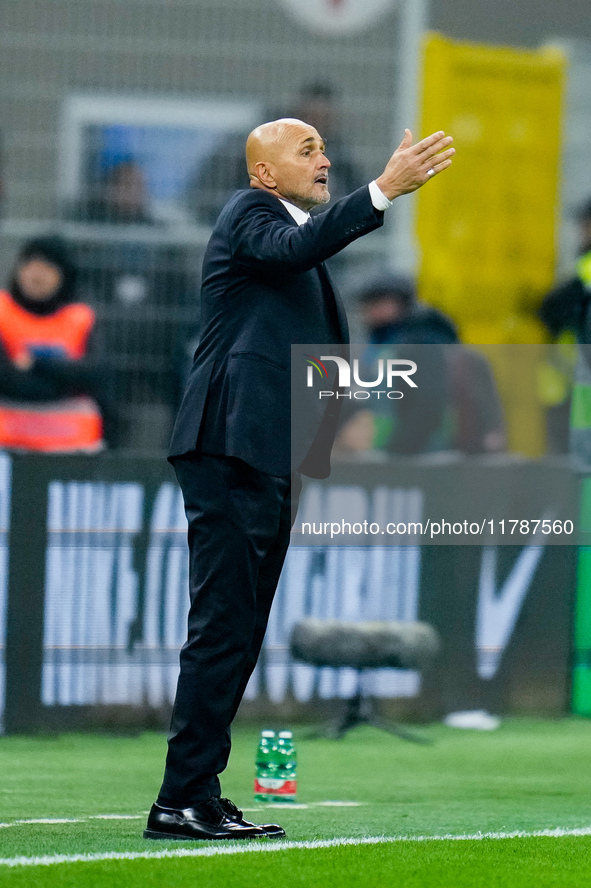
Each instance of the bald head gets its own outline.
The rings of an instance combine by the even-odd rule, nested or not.
[[[284,118],[262,124],[256,128],[249,134],[246,144],[246,159],[249,176],[256,176],[256,166],[258,162],[274,161],[281,153],[302,132],[317,134],[315,129],[302,121],[295,118]]]
[[[327,187],[327,172],[330,164],[324,153],[324,142],[315,128],[303,121],[293,118],[283,118],[260,125],[251,132],[246,142],[246,163],[252,187],[262,188],[307,210],[330,199]]]

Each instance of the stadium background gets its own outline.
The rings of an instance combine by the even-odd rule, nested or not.
[[[165,218],[165,224],[133,231],[94,222],[80,207],[85,169],[76,178],[76,125],[71,103],[89,107],[101,101],[115,120],[121,101],[154,106],[153,120],[170,117],[169,101],[205,102],[224,109],[241,135],[256,118],[296,111],[301,88],[320,82],[335,90],[338,129],[359,182],[372,178],[406,124],[454,127],[466,161],[450,182],[418,201],[418,235],[414,198],[389,214],[384,235],[362,240],[347,252],[338,276],[352,313],[353,340],[362,334],[351,292],[376,262],[419,273],[421,296],[444,307],[460,325],[464,340],[479,342],[533,342],[543,335],[532,319],[533,310],[557,269],[568,270],[577,248],[574,213],[591,175],[586,137],[590,124],[587,96],[591,51],[584,38],[587,23],[575,4],[563,11],[558,4],[508,6],[493,16],[478,4],[419,3],[415,25],[393,6],[362,30],[341,36],[316,33],[292,15],[288,3],[133,2],[24,2],[4,3],[0,61],[1,157],[3,236],[0,245],[0,268],[6,280],[19,243],[42,230],[62,230],[76,245],[88,296],[98,309],[117,380],[121,444],[141,449],[167,446],[178,385],[170,377],[170,357],[183,361],[188,329],[195,331],[195,294],[210,218],[183,209]],[[109,298],[109,278],[116,270],[124,239],[143,254],[156,283],[139,319],[135,303]],[[533,51],[549,43],[563,47],[564,58],[499,52],[488,59],[478,51],[476,69],[462,60],[469,47],[440,44],[426,56],[416,28],[423,25],[451,40],[514,46]],[[209,189],[228,173],[218,166],[210,174]],[[463,203],[461,197],[476,188],[484,200]],[[506,135],[523,112],[522,134]],[[540,451],[540,444],[530,440],[525,446],[532,454]],[[182,147],[176,149],[175,164],[182,162]],[[458,220],[464,229],[458,242]]]
[[[125,100],[153,106],[170,125],[172,101],[226,109],[223,127],[233,116],[238,130],[267,112],[290,113],[305,85],[321,82],[334,87],[343,142],[363,182],[375,176],[399,139],[413,104],[399,89],[401,71],[409,61],[400,47],[400,16],[395,4],[368,28],[345,36],[327,36],[306,28],[279,0],[117,0],[5,0],[0,11],[0,175],[1,179],[0,278],[6,282],[20,243],[41,231],[60,231],[72,242],[105,332],[105,346],[119,375],[122,464],[75,460],[49,466],[3,455],[0,465],[0,629],[6,632],[13,680],[6,698],[14,730],[164,724],[170,703],[183,620],[181,518],[161,460],[174,412],[170,366],[184,360],[188,332],[196,333],[199,266],[210,227],[204,218],[177,208],[154,227],[99,224],[71,210],[84,194],[69,166],[76,120],[86,120],[84,107],[125,108]],[[451,313],[469,343],[534,344],[545,340],[534,311],[555,277],[569,275],[577,251],[575,210],[591,192],[591,105],[591,23],[585,3],[499,3],[434,0],[423,8],[425,30],[417,60],[415,131],[452,126],[466,109],[482,124],[475,138],[469,125],[458,137],[469,163],[454,166],[454,179],[390,215],[385,232],[352,246],[336,271],[353,320],[354,337],[363,334],[354,296],[359,280],[385,264],[417,273],[421,297]],[[440,674],[417,699],[418,676],[403,673],[375,676],[371,691],[382,698],[412,701],[392,711],[425,721],[454,708],[486,707],[502,713],[565,715],[570,709],[577,551],[559,546],[529,592],[510,647],[500,647],[499,638],[475,640],[478,583],[487,556],[448,552],[448,562],[427,564],[427,580],[440,575],[440,611],[419,588],[416,552],[390,554],[389,570],[402,580],[397,597],[383,584],[372,614],[396,619],[439,614],[439,628],[449,643]],[[258,723],[289,697],[282,718],[311,717],[299,704],[317,693],[318,719],[327,715],[329,700],[351,694],[352,675],[299,673],[299,696],[292,697],[285,658],[287,629],[298,551],[280,597],[261,687],[251,688],[244,712]],[[162,268],[179,284],[172,298],[166,286],[142,302],[114,300],[106,287],[124,244],[143,252],[151,274]],[[516,451],[538,458],[545,448],[537,406],[510,389],[504,392]],[[44,543],[28,549],[33,565],[17,549],[41,485],[53,507],[35,518]],[[338,575],[328,553],[308,576],[326,585],[338,614]],[[130,647],[129,617],[137,616],[137,592],[144,582],[146,630]],[[366,553],[348,552],[338,568],[354,577],[369,570]],[[531,124],[513,146],[502,138],[508,122],[520,116]],[[499,589],[523,554],[516,549],[499,556]],[[440,240],[452,214],[469,220],[460,238]],[[507,654],[495,683],[485,662],[491,648]],[[364,617],[364,588],[360,583],[345,604]],[[518,169],[519,179],[502,201],[490,200]],[[26,622],[31,606],[37,617],[32,639]],[[501,232],[519,241],[511,256]],[[70,623],[66,632],[58,617],[66,607]],[[145,455],[125,465],[126,450]],[[126,514],[130,527],[117,525],[118,514]],[[469,205],[478,187],[485,198]],[[516,745],[529,743],[527,731]]]

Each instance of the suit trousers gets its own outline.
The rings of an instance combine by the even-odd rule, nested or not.
[[[186,807],[220,794],[219,775],[226,767],[230,751],[230,727],[259,656],[276,587],[286,554],[301,487],[300,475],[274,476],[258,471],[238,458],[197,453],[175,458],[174,466],[183,495],[188,523],[190,604],[187,640],[180,653],[180,672],[170,728],[165,773],[157,803],[167,807]]]

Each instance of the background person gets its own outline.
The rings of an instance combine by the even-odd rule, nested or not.
[[[460,341],[454,321],[442,312],[424,303],[418,302],[414,281],[408,276],[388,271],[381,271],[375,275],[363,286],[358,295],[361,316],[366,330],[367,342],[372,345],[404,343],[419,344],[448,344]]]
[[[145,174],[141,165],[130,155],[117,161],[104,170],[98,181],[87,184],[87,194],[71,212],[71,218],[77,222],[146,225],[156,224],[150,209],[148,188]]]
[[[88,305],[76,302],[74,293],[75,271],[66,245],[59,237],[38,237],[25,244],[18,257],[12,281],[8,290],[0,291],[0,448],[61,452],[76,451],[98,451],[104,446],[105,426],[109,427],[108,387],[105,373],[97,362],[94,312]],[[107,417],[104,423],[99,401]]]
[[[418,386],[412,397],[398,400],[377,399],[368,401],[363,407],[351,405],[352,413],[339,433],[337,446],[342,454],[360,454],[368,450],[382,450],[392,454],[411,455],[454,449],[466,454],[495,453],[507,448],[501,401],[489,363],[483,355],[461,343],[455,324],[447,315],[417,300],[414,281],[408,276],[381,270],[362,288],[358,296],[362,318],[366,326],[368,345],[362,360],[367,366],[364,378],[373,378],[376,360],[391,358],[413,360],[418,366],[413,378]]]
[[[167,446],[174,416],[180,400],[180,359],[190,333],[178,318],[195,299],[199,280],[193,248],[170,241],[166,225],[157,220],[152,212],[147,179],[141,164],[131,156],[124,156],[102,169],[97,182],[86,183],[86,195],[70,212],[70,220],[89,225],[71,246],[76,256],[78,293],[98,310],[105,353],[109,354],[116,408],[117,444],[133,448]]]
[[[540,308],[539,315],[553,336],[557,337],[566,331],[572,331],[579,343],[591,343],[591,318],[589,314],[591,295],[591,197],[581,207],[578,214],[579,228],[579,252],[574,271],[572,275],[549,292],[545,297]]]
[[[329,84],[318,81],[304,84],[295,98],[284,104],[280,115],[276,107],[269,116],[283,116],[288,106],[291,116],[306,121],[322,134],[328,147],[334,171],[331,175],[331,203],[363,184],[364,176],[354,163],[344,147],[338,97],[335,88]],[[193,177],[187,188],[186,202],[190,214],[201,224],[214,225],[225,204],[236,190],[246,187],[247,180],[244,154],[245,132],[234,132],[225,137],[218,149],[203,163]]]
[[[344,142],[341,109],[338,93],[334,86],[325,81],[315,81],[304,84],[295,103],[293,116],[306,121],[323,135],[331,160],[330,205],[342,197],[350,193],[364,183],[364,176],[353,160]]]
[[[587,427],[588,404],[591,398],[591,200],[587,199],[578,212],[579,232],[579,252],[573,274],[550,291],[544,299],[539,310],[539,315],[552,337],[561,347],[552,352],[549,365],[553,372],[554,388],[558,395],[547,409],[547,432],[551,452],[565,452],[569,449],[587,464],[591,464],[591,434]],[[576,379],[574,393],[572,387],[573,375]],[[578,349],[574,349],[573,343],[578,343]]]

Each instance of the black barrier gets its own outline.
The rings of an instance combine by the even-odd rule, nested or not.
[[[152,652],[137,653],[143,637],[148,543],[156,491],[173,489],[174,474],[165,460],[142,456],[50,456],[14,455],[12,460],[7,582],[4,727],[7,732],[22,732],[46,725],[78,725],[89,708],[101,707],[101,692],[93,694],[84,688],[84,673],[102,667],[141,669]],[[127,569],[133,580],[133,602],[122,623],[117,614],[122,594],[121,558],[130,557]],[[129,688],[110,695],[102,692],[105,706],[145,706],[145,695]],[[178,546],[184,545],[184,528],[176,531]],[[54,676],[62,672],[61,682]]]
[[[45,727],[70,728],[87,724],[164,724],[175,692],[179,649],[185,636],[187,604],[187,554],[182,500],[170,467],[160,458],[109,455],[48,457],[18,455],[0,465],[0,519],[10,501],[9,516],[0,530],[9,541],[0,554],[8,557],[8,572],[0,570],[0,642],[6,630],[4,730],[17,733]],[[299,706],[301,711],[321,700],[350,696],[357,687],[354,670],[311,667],[290,660],[287,645],[293,626],[303,618],[355,620],[423,620],[433,625],[441,636],[442,650],[434,666],[422,676],[408,670],[375,670],[367,674],[367,692],[377,697],[406,699],[412,712],[431,718],[456,709],[484,708],[497,712],[561,713],[567,710],[576,548],[526,538],[521,546],[398,545],[374,546],[292,546],[282,576],[260,662],[247,690],[245,706]],[[546,490],[561,491],[564,503],[577,500],[577,481],[567,465],[476,459],[442,467],[435,459],[391,461],[382,465],[336,464],[330,481],[308,483],[303,500],[338,500],[342,487],[369,501],[377,489],[398,500],[400,521],[408,519],[403,491],[420,491],[427,502],[438,501],[449,516],[459,512],[465,484],[470,483],[491,503],[519,472],[519,490],[546,484]],[[7,592],[6,621],[2,616]]]

